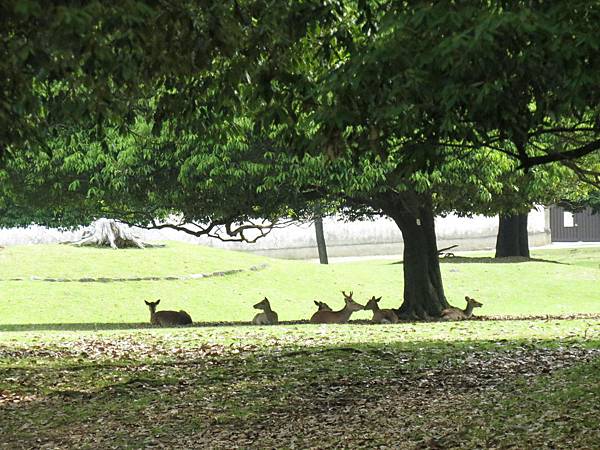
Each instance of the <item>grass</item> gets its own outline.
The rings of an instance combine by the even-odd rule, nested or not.
[[[503,320],[372,325],[361,324],[333,325],[287,324],[273,327],[237,326],[199,326],[183,328],[150,328],[143,299],[163,298],[164,308],[186,308],[196,321],[248,321],[255,312],[250,306],[267,295],[283,320],[307,318],[314,310],[314,297],[341,306],[341,290],[354,290],[357,300],[383,294],[385,306],[398,306],[402,289],[402,265],[385,259],[323,266],[306,262],[284,261],[169,242],[163,249],[117,251],[50,246],[9,247],[0,251],[0,393],[0,448],[384,448],[419,449],[520,448],[594,448],[600,440],[597,424],[600,408],[600,319],[554,320]],[[483,301],[479,315],[538,315],[600,312],[600,249],[584,249],[534,252],[534,261],[512,260],[497,262],[484,253],[464,254],[441,263],[446,291],[451,302],[460,305],[465,294]],[[265,269],[203,279],[112,282],[34,282],[30,277],[129,277],[182,275],[251,267],[267,263]],[[370,314],[362,311],[353,318],[366,319]],[[24,281],[5,281],[20,276]]]
[[[256,311],[250,307],[266,295],[282,320],[308,319],[314,310],[313,299],[326,300],[334,309],[342,306],[341,290],[354,291],[355,299],[364,302],[372,295],[383,296],[381,307],[397,307],[401,302],[403,267],[388,260],[372,260],[324,266],[308,262],[279,260],[186,244],[169,242],[165,248],[119,250],[69,247],[57,245],[22,246],[9,247],[0,251],[0,330],[11,325],[44,324],[117,324],[133,326],[148,321],[148,311],[142,300],[160,298],[162,309],[186,309],[196,322],[249,321]],[[532,315],[600,312],[600,248],[534,251],[534,261],[497,262],[485,254],[477,253],[443,261],[441,265],[447,297],[451,303],[463,307],[465,294],[474,297],[484,304],[478,315]],[[31,280],[31,276],[55,278],[169,276],[207,273],[231,269],[245,269],[240,273],[219,277],[185,280],[98,282],[48,282]],[[369,319],[369,313],[360,311],[352,318]],[[266,263],[266,268],[254,272],[248,268]],[[21,281],[6,281],[18,277],[25,278]]]
[[[0,442],[8,448],[54,447],[82,448],[133,448],[163,446],[170,448],[324,448],[425,448],[437,445],[443,448],[592,448],[599,436],[595,423],[599,402],[600,320],[467,322],[381,326],[351,325],[343,326],[221,327],[103,331],[93,332],[11,333],[0,345]]]

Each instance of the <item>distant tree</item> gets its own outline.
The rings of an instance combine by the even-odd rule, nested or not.
[[[321,264],[328,264],[328,260],[327,247],[324,234],[323,223],[323,218],[320,216],[316,217],[314,222],[316,239],[317,243],[319,260]]]

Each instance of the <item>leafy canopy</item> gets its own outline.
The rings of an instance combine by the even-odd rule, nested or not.
[[[32,106],[22,116],[9,109],[0,119],[17,123],[17,133],[6,137],[12,151],[2,178],[4,223],[44,222],[71,226],[102,214],[145,225],[176,213],[182,222],[226,225],[261,218],[273,221],[282,216],[301,217],[310,213],[316,201],[331,208],[345,207],[351,215],[381,213],[385,198],[410,190],[432,195],[438,212],[456,209],[467,212],[500,208],[495,196],[518,184],[509,174],[519,165],[528,168],[551,161],[581,157],[600,148],[598,109],[600,102],[600,58],[596,32],[600,8],[595,2],[477,2],[468,4],[419,2],[307,1],[299,2],[244,1],[194,8],[186,2],[172,2],[169,8],[149,2],[126,2],[119,6],[96,5],[96,14],[83,15],[88,20],[74,40],[48,38],[63,22],[49,19],[24,42],[36,52],[46,38],[58,55],[64,50],[70,56],[30,62],[18,85]],[[6,38],[11,44],[24,35],[34,10],[19,21],[16,7],[6,16],[12,27]],[[560,176],[553,170],[529,173],[538,193]],[[85,53],[86,46],[110,49],[103,64],[95,52]],[[23,61],[9,60],[0,69],[11,75]],[[27,132],[40,128],[43,139],[32,142]],[[49,18],[61,17],[59,8],[49,10]],[[115,38],[124,35],[123,51]],[[129,18],[122,8],[136,8]],[[103,87],[109,100],[102,102]],[[79,9],[65,8],[77,16]]]

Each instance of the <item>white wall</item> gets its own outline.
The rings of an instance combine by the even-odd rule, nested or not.
[[[324,222],[324,231],[329,256],[355,256],[401,254],[403,249],[402,237],[398,228],[390,219],[379,219],[375,221],[345,222],[327,218]],[[239,243],[225,243],[218,240],[204,237],[199,238],[172,230],[136,230],[144,240],[175,240],[235,250],[249,251],[271,256],[285,258],[310,259],[318,257],[314,227],[308,223],[274,230],[266,237],[253,244]],[[499,218],[478,216],[467,218],[451,215],[436,218],[436,230],[438,241],[438,249],[458,244],[456,251],[494,248]],[[59,242],[76,239],[82,231],[63,232],[53,229],[33,226],[26,229],[0,229],[0,245],[29,244]],[[529,212],[528,225],[531,246],[545,245],[550,242],[549,223],[545,209],[540,207]]]

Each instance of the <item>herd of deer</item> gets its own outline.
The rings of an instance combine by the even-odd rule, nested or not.
[[[394,309],[381,309],[377,303],[382,299],[374,296],[364,306],[352,299],[353,291],[348,294],[343,291],[345,306],[341,310],[333,311],[326,303],[319,301],[313,301],[318,309],[310,319],[310,323],[320,324],[331,323],[346,323],[353,312],[361,310],[373,310],[373,315],[371,323],[382,324],[398,324],[399,318]],[[155,311],[160,299],[155,302],[144,301],[150,310],[150,322],[154,325],[165,326],[192,325],[192,319],[188,313],[182,310],[178,311]],[[464,320],[470,318],[475,307],[482,307],[481,303],[470,297],[466,296],[467,306],[464,310],[454,307],[442,310],[441,320]],[[264,311],[256,314],[252,321],[254,325],[278,325],[278,314],[271,309],[269,300],[265,297],[263,300],[252,307]]]

